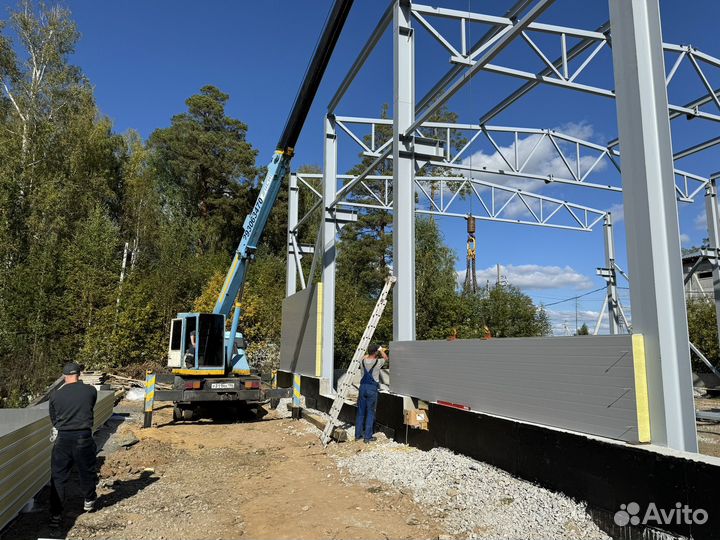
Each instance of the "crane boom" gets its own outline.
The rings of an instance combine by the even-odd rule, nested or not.
[[[236,299],[241,296],[249,264],[252,260],[283,181],[289,171],[291,156],[277,149],[269,166],[258,197],[253,208],[246,218],[243,225],[244,231],[216,303],[213,313],[229,316]]]
[[[243,336],[238,330],[241,309],[239,304],[250,263],[253,259],[284,180],[288,176],[295,146],[339,36],[352,6],[353,0],[335,0],[291,111],[261,185],[257,199],[243,225],[243,233],[212,313],[182,312],[171,321],[168,351],[168,367],[172,369],[173,379],[172,390],[164,393],[163,400],[174,401],[173,420],[190,420],[213,412],[218,407],[225,409],[257,404],[273,397],[289,397],[288,389],[276,389],[264,388],[260,376],[252,373],[247,358]],[[228,319],[232,321],[229,332],[226,327]],[[234,306],[234,315],[230,318]]]
[[[251,212],[246,218],[243,226],[244,231],[214,309],[213,313],[229,316],[235,302],[241,297],[249,264],[253,258],[282,184],[290,170],[290,163],[294,152],[294,148],[342,29],[352,6],[353,0],[335,0],[334,4],[312,58],[280,139],[261,186],[260,192]]]

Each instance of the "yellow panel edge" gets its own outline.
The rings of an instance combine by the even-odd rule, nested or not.
[[[316,351],[315,374],[316,377],[320,377],[322,373],[322,340],[323,318],[323,282],[317,282],[317,306],[316,329]]]
[[[225,375],[225,369],[213,370],[185,369],[173,369],[171,373],[178,375],[200,376],[207,375]]]
[[[633,357],[635,388],[638,429],[639,442],[646,443],[651,442],[650,419],[645,352],[644,343],[644,336],[641,334],[633,334],[632,339]]]

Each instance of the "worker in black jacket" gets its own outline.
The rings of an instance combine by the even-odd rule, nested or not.
[[[84,511],[93,511],[95,502],[97,478],[96,463],[97,448],[92,435],[94,408],[97,398],[97,392],[94,387],[83,384],[78,378],[83,367],[74,362],[68,362],[63,369],[64,385],[51,395],[49,403],[49,412],[55,439],[51,461],[51,476],[50,525],[53,529],[61,526],[63,507],[67,485],[73,465],[76,467],[84,500]]]

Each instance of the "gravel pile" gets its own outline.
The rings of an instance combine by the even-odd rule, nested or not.
[[[592,521],[584,506],[567,497],[518,479],[499,469],[440,448],[424,452],[391,441],[370,451],[363,451],[346,458],[338,458],[338,465],[353,476],[377,480],[390,484],[403,492],[411,493],[415,501],[427,509],[428,514],[440,519],[448,533],[465,537],[488,539],[605,539],[609,538]]]

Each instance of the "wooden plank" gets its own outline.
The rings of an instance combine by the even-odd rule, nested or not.
[[[318,415],[309,412],[305,409],[302,409],[302,418],[308,421],[320,430],[324,430],[327,423],[326,419]],[[332,438],[338,442],[344,442],[348,440],[348,435],[347,430],[337,427],[333,431]]]

